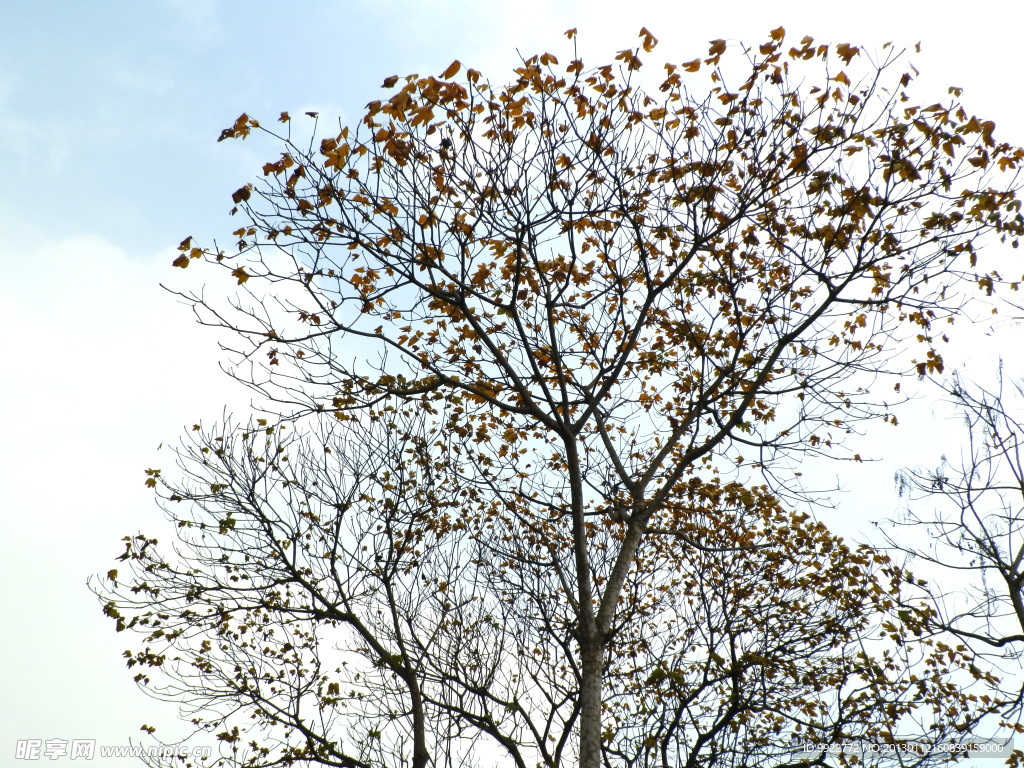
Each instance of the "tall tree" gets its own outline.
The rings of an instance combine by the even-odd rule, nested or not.
[[[935,470],[907,469],[896,475],[900,494],[905,500],[904,515],[897,521],[902,528],[911,530],[918,536],[890,536],[890,545],[952,578],[959,589],[949,595],[932,586],[928,591],[930,611],[925,625],[928,631],[949,635],[969,648],[979,663],[988,662],[985,677],[1002,718],[1001,725],[1019,733],[1024,732],[1021,715],[1024,710],[1024,681],[1019,672],[1024,653],[1024,424],[1016,414],[1024,401],[1024,382],[1006,383],[1001,362],[997,380],[991,389],[964,380],[963,374],[954,374],[945,390],[966,424],[966,442],[959,462],[942,457],[942,462]]]
[[[167,496],[192,566],[165,561],[150,538],[130,538],[123,557],[136,565],[135,592],[110,596],[105,609],[122,626],[136,625],[179,655],[177,695],[191,696],[233,750],[244,742],[229,720],[236,711],[283,732],[275,749],[256,739],[235,757],[243,764],[422,765],[459,760],[474,738],[488,739],[513,764],[750,765],[778,762],[778,739],[883,736],[910,716],[935,737],[968,729],[980,712],[947,677],[970,659],[910,645],[928,612],[890,616],[908,577],[876,552],[850,549],[782,504],[806,498],[793,465],[805,453],[844,457],[841,440],[862,419],[896,420],[870,390],[872,376],[942,371],[933,326],[955,317],[972,284],[994,291],[1000,276],[977,267],[979,237],[1016,238],[1024,228],[1014,174],[1024,150],[994,140],[994,126],[952,103],[908,107],[911,73],[892,75],[901,55],[888,47],[854,80],[858,47],[816,45],[809,36],[787,51],[781,27],[756,51],[713,40],[707,57],[668,67],[656,95],[636,84],[653,35],[596,70],[546,54],[523,61],[512,84],[496,89],[455,61],[440,77],[387,78],[392,97],[371,103],[360,127],[306,143],[272,132],[244,114],[220,138],[271,132],[286,150],[263,168],[264,180],[234,192],[235,210],[247,217],[233,254],[183,241],[176,267],[201,260],[226,269],[242,291],[228,306],[188,294],[201,321],[234,332],[235,375],[277,405],[256,446],[256,428],[203,432],[182,455],[185,482],[149,477]],[[342,661],[361,656],[368,664],[325,672],[326,626],[335,627]],[[363,735],[350,743],[332,729],[344,706],[361,711]],[[167,668],[172,656],[149,645],[128,662]],[[909,672],[920,652],[934,669],[925,680]],[[288,424],[309,436],[278,443]],[[879,627],[891,640],[869,650]]]

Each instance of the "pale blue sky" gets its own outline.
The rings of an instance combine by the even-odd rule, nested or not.
[[[216,143],[216,136],[243,111],[269,122],[285,109],[296,115],[309,109],[354,123],[386,75],[439,73],[456,57],[500,82],[521,53],[548,51],[568,60],[571,50],[561,33],[576,26],[587,64],[604,63],[635,42],[643,25],[661,39],[657,55],[679,63],[703,54],[713,37],[757,43],[781,23],[792,36],[876,46],[889,39],[905,47],[922,40],[920,98],[937,102],[950,84],[962,86],[971,111],[997,120],[997,135],[1024,145],[1018,37],[1024,16],[1017,2],[971,5],[894,0],[857,3],[769,2],[694,3],[526,0],[522,2],[269,0],[0,0],[0,322],[6,334],[0,345],[0,520],[0,574],[6,587],[0,595],[0,763],[9,764],[18,738],[94,738],[107,746],[128,743],[144,720],[159,726],[158,736],[173,737],[173,707],[153,704],[135,690],[119,653],[125,647],[84,587],[85,577],[112,568],[122,534],[164,530],[141,470],[170,462],[156,445],[174,443],[183,425],[219,417],[225,404],[242,411],[248,397],[217,374],[215,343],[157,283],[198,288],[202,272],[170,269],[176,244],[187,234],[207,243],[239,226],[227,216],[231,192],[253,178],[278,149],[267,141]],[[891,471],[905,463],[930,462],[950,425],[933,420],[927,406],[903,418],[899,434],[875,443],[887,461],[849,480],[861,494],[835,524],[884,516],[895,504]],[[985,348],[960,346],[960,359]]]

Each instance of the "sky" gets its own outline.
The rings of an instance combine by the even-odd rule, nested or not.
[[[679,63],[704,54],[711,39],[760,43],[780,24],[794,40],[810,33],[818,41],[909,47],[920,41],[918,93],[931,104],[955,84],[972,112],[995,121],[999,138],[1024,145],[1024,108],[1020,102],[1019,35],[1024,9],[1016,1],[972,6],[901,0],[842,3],[735,0],[726,4],[644,0],[393,1],[331,0],[89,0],[0,0],[0,323],[4,331],[0,361],[0,518],[5,528],[0,544],[0,692],[0,764],[11,764],[19,739],[94,739],[98,745],[127,745],[145,721],[168,741],[178,732],[173,705],[155,703],[136,690],[120,653],[127,647],[84,584],[87,577],[113,568],[125,534],[168,532],[145,481],[144,469],[170,465],[168,449],[186,426],[250,408],[248,395],[219,372],[217,343],[162,286],[199,290],[203,272],[171,269],[176,245],[186,236],[226,242],[239,223],[228,216],[231,192],[254,178],[278,149],[267,141],[215,142],[242,111],[268,122],[284,111],[355,123],[387,75],[440,74],[454,58],[502,82],[520,57],[546,51],[570,59],[564,31],[576,26],[583,61],[600,65],[636,42],[642,25],[660,39],[658,55]],[[902,414],[899,429],[868,434],[862,454],[879,458],[875,464],[837,470],[850,493],[837,499],[840,509],[826,522],[849,536],[896,510],[893,471],[908,464],[934,465],[941,450],[956,450],[959,428],[926,398]],[[980,377],[991,375],[995,354],[1017,355],[1013,342],[978,331],[951,348],[946,360]],[[103,765],[130,765],[133,760],[110,758]],[[46,764],[81,764],[63,756]]]

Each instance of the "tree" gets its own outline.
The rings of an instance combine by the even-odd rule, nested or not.
[[[1001,724],[1019,733],[1024,696],[1024,683],[1019,676],[1020,661],[1024,656],[1024,522],[1024,426],[1014,414],[1024,393],[1024,385],[1018,382],[1007,388],[1001,362],[995,388],[990,389],[965,382],[961,374],[955,374],[945,390],[964,419],[967,435],[965,452],[957,466],[944,457],[936,470],[906,469],[896,476],[901,497],[907,498],[904,514],[897,523],[908,528],[927,528],[927,546],[909,546],[890,537],[890,545],[955,576],[963,591],[947,596],[934,587],[927,592],[931,609],[926,630],[952,636],[969,647],[976,658],[989,661],[986,677],[1003,720]],[[1011,670],[1010,688],[996,679]]]
[[[888,46],[857,83],[843,69],[866,57],[854,45],[816,46],[809,36],[787,52],[781,27],[756,51],[741,48],[742,74],[719,39],[705,58],[670,66],[656,96],[639,88],[640,48],[590,71],[576,58],[564,70],[550,53],[524,60],[512,84],[497,90],[455,61],[440,77],[387,78],[393,97],[371,103],[359,129],[304,142],[271,131],[243,114],[221,140],[263,131],[283,142],[286,151],[232,197],[244,217],[235,254],[183,241],[175,266],[201,261],[226,269],[242,293],[226,306],[186,293],[201,321],[233,332],[233,374],[266,399],[272,421],[199,433],[181,452],[181,482],[150,470],[181,535],[180,560],[165,560],[150,537],[129,537],[123,557],[137,573],[128,592],[110,587],[104,608],[120,627],[138,627],[147,644],[127,658],[177,676],[167,695],[192,702],[238,764],[423,765],[463,759],[474,739],[485,739],[513,764],[758,765],[780,761],[781,739],[893,738],[896,726],[913,718],[933,738],[963,732],[985,712],[953,682],[969,655],[932,649],[920,635],[929,611],[894,613],[911,578],[876,551],[849,548],[789,504],[809,500],[794,463],[807,454],[860,460],[841,444],[862,419],[896,419],[870,392],[874,377],[942,371],[934,324],[955,318],[971,284],[995,291],[1000,275],[977,270],[977,251],[984,234],[1016,240],[1023,228],[1014,173],[1024,151],[994,139],[994,127],[954,103],[908,108],[909,71],[884,88],[900,56]],[[276,735],[244,745],[240,716]],[[337,664],[325,660],[328,628],[339,645]],[[690,86],[702,69],[712,81],[706,94]],[[932,670],[924,680],[909,671],[920,661]],[[642,30],[643,55],[657,43]]]

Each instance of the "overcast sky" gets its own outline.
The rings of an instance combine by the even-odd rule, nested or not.
[[[244,415],[248,397],[217,372],[217,345],[158,284],[199,289],[203,271],[171,269],[176,245],[186,236],[226,242],[239,223],[228,217],[231,192],[254,178],[278,150],[267,141],[216,143],[216,137],[243,111],[269,122],[284,110],[298,115],[309,109],[353,124],[389,74],[438,75],[455,58],[502,83],[519,56],[548,51],[567,61],[571,50],[562,32],[576,26],[585,63],[607,64],[618,50],[635,46],[642,25],[659,37],[658,55],[680,63],[704,54],[711,38],[759,43],[780,23],[794,40],[808,33],[821,42],[923,44],[913,60],[922,73],[917,92],[926,105],[945,97],[947,85],[962,86],[969,111],[996,121],[999,138],[1024,145],[1024,112],[1020,100],[1020,31],[1024,17],[1017,2],[978,5],[892,0],[853,3],[736,1],[722,4],[639,0],[406,1],[0,0],[0,415],[4,432],[0,441],[0,577],[0,764],[9,765],[18,739],[96,739],[99,745],[125,745],[147,721],[167,740],[176,734],[173,706],[153,703],[135,689],[120,654],[127,646],[84,586],[86,577],[112,568],[124,534],[168,532],[145,484],[144,468],[171,465],[167,448],[188,424],[217,419],[225,406]],[[830,524],[847,534],[896,508],[891,473],[901,465],[935,462],[938,451],[956,447],[957,428],[923,404],[863,452],[884,460],[842,480],[853,489]],[[949,352],[948,360],[985,374],[997,346],[981,335]],[[1001,347],[1012,357],[1020,344],[1004,340]],[[81,764],[64,758],[47,764]]]

